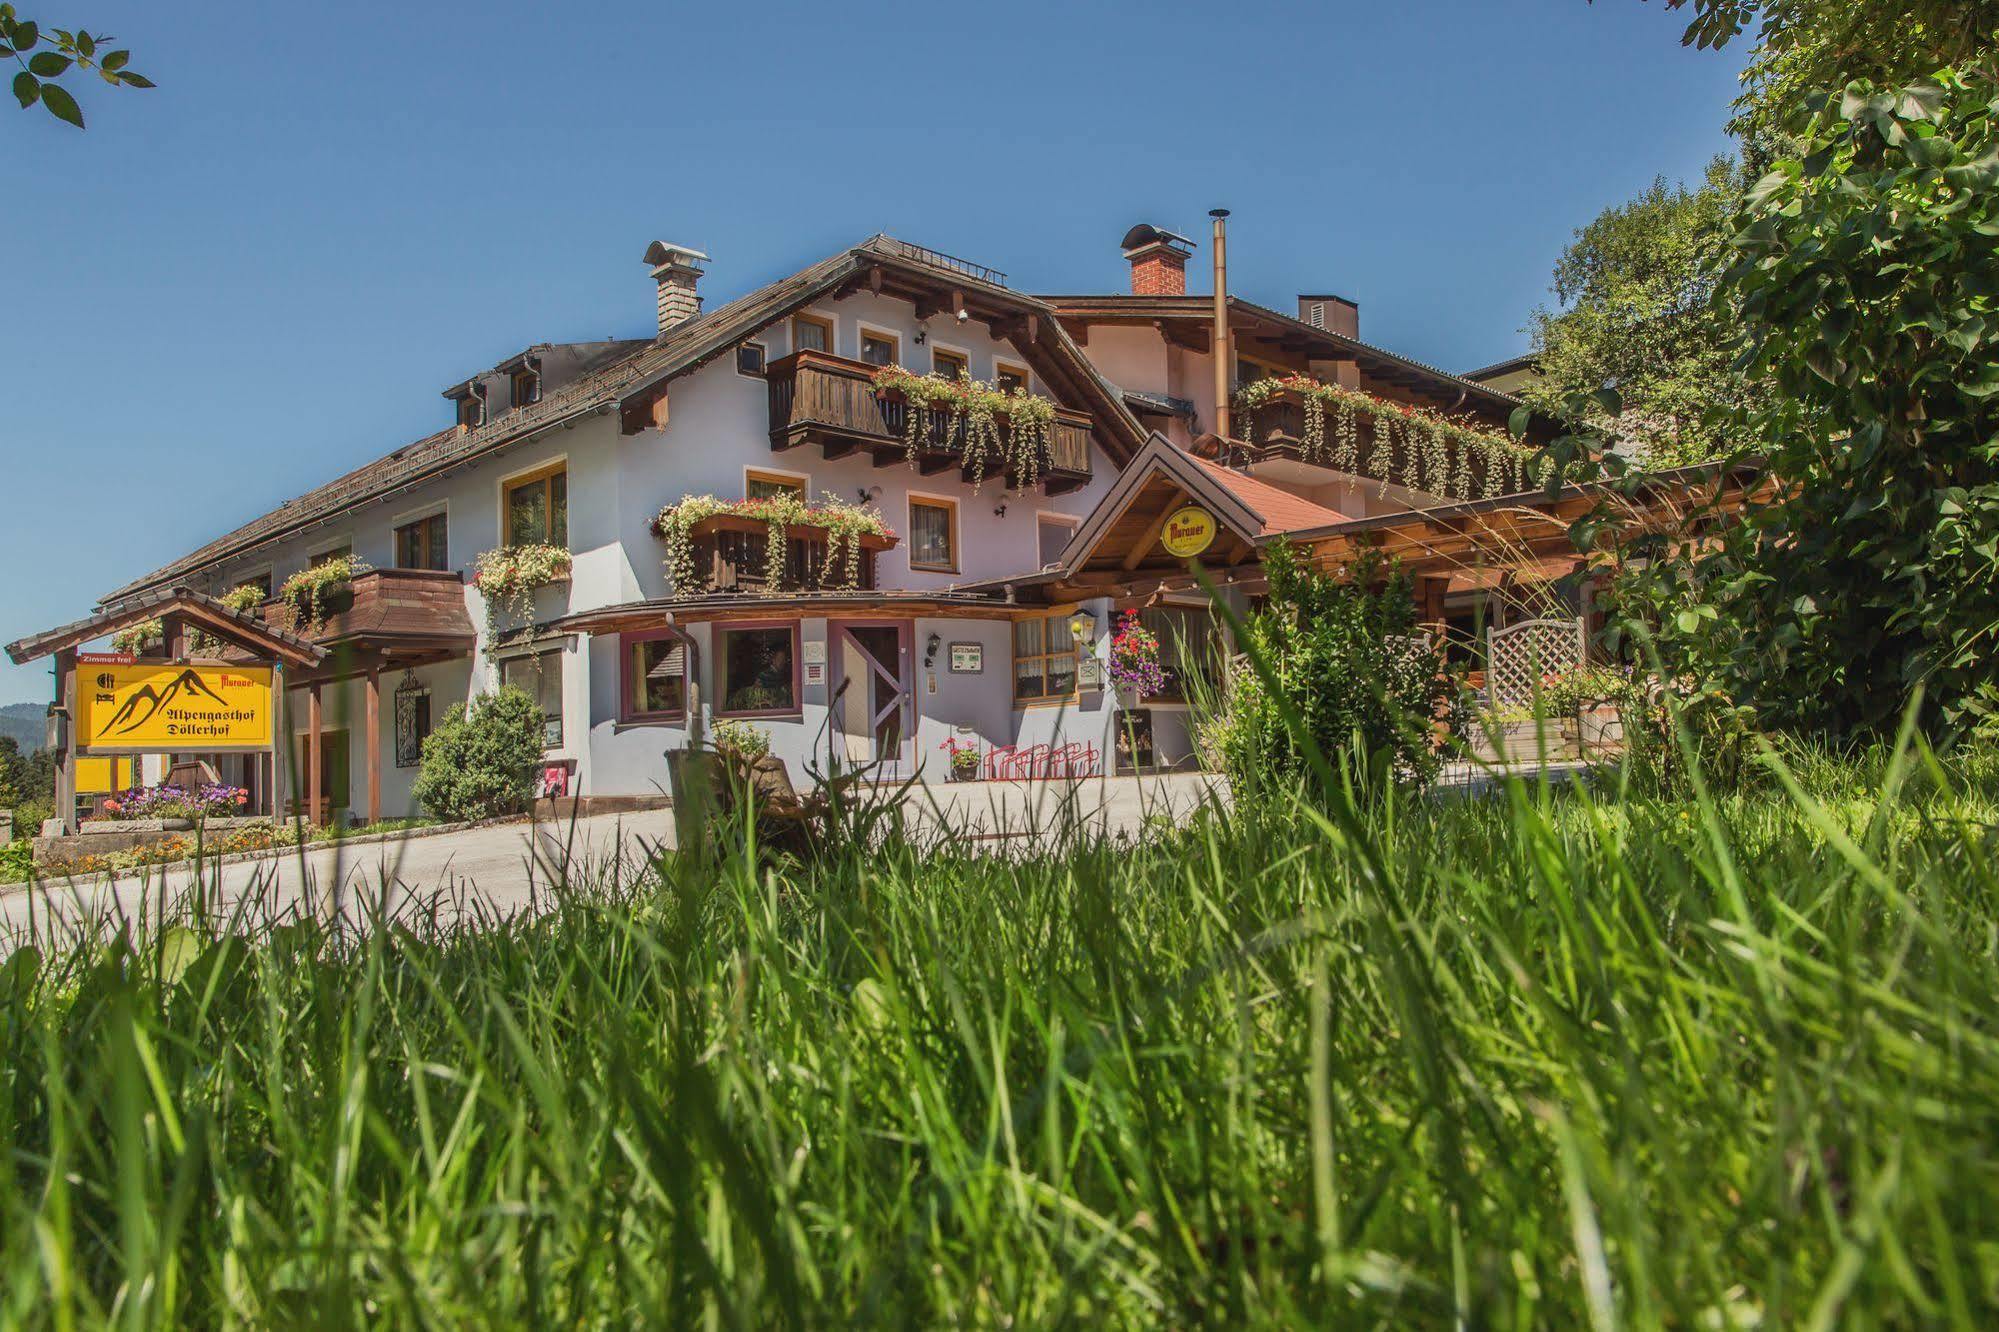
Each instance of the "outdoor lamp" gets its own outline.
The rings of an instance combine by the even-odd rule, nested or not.
[[[941,641],[940,636],[933,632],[928,637],[926,643],[926,652],[924,664],[926,668],[932,666],[939,649]]]
[[[1079,613],[1071,618],[1069,625],[1073,637],[1076,641],[1087,643],[1092,640],[1094,627],[1094,616]]]

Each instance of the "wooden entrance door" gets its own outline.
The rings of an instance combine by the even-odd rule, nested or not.
[[[839,624],[836,637],[840,645],[841,695],[836,710],[849,761],[858,763],[882,760],[900,771],[913,746],[915,716],[910,657],[910,623]]]

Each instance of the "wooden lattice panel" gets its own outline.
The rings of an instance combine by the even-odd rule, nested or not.
[[[1502,708],[1532,704],[1540,677],[1572,670],[1584,665],[1586,636],[1582,619],[1533,619],[1487,631],[1487,686],[1492,706]]]

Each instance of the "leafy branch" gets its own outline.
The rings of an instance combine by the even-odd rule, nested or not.
[[[127,68],[131,52],[119,48],[99,54],[99,48],[114,40],[107,34],[93,34],[85,30],[50,29],[46,35],[35,21],[19,18],[12,4],[0,4],[0,59],[11,57],[20,68],[12,80],[12,91],[23,110],[39,103],[58,119],[83,129],[83,112],[69,89],[56,81],[72,71],[94,71],[109,85],[147,89],[155,86],[151,80]]]

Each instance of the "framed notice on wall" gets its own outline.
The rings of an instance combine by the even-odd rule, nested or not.
[[[954,642],[949,645],[949,671],[954,674],[976,674],[983,672],[983,645],[975,642]]]

